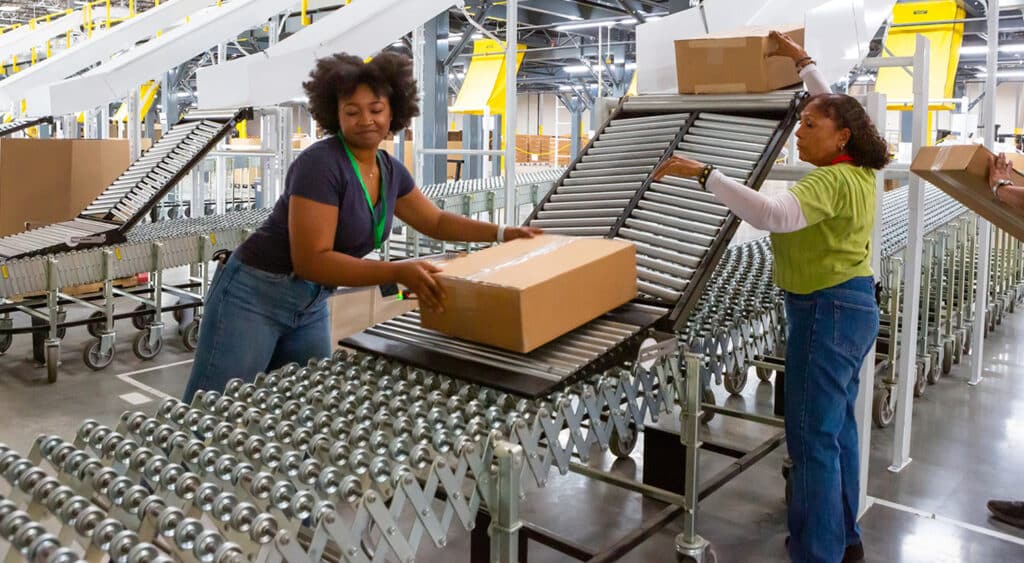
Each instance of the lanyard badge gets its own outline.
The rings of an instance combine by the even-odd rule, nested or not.
[[[370,195],[363,178],[357,161],[340,132],[336,134],[341,142],[350,161],[364,194],[371,218],[371,229],[373,236],[375,249],[381,249],[387,215],[387,201],[385,196],[387,181],[384,165],[378,151],[377,156],[378,165],[381,173],[380,192],[378,198],[381,204],[381,213],[378,217]]]

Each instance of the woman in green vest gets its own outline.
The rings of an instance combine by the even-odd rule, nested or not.
[[[871,261],[871,239],[876,213],[876,172],[889,163],[888,147],[857,100],[846,95],[832,94],[816,65],[801,47],[784,35],[772,33],[780,47],[776,54],[793,58],[812,98],[804,107],[796,136],[800,159],[817,167],[789,190],[765,196],[730,179],[710,165],[674,156],[655,170],[655,180],[667,175],[698,178],[702,188],[715,194],[734,214],[754,227],[771,232],[775,283],[784,290],[788,325],[785,390],[785,423],[788,451],[794,465],[789,478],[792,490],[788,518],[790,538],[787,542],[792,561],[829,563],[862,561],[864,556],[857,519],[860,487],[857,430],[854,408],[858,393],[860,367],[876,341],[879,320]]]

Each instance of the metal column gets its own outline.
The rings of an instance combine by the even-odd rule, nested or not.
[[[467,149],[478,150],[484,149],[483,122],[483,116],[467,114],[463,116],[463,147]],[[483,155],[464,155],[464,161],[462,179],[478,179],[483,177]]]
[[[420,71],[419,83],[423,96],[422,100],[423,111],[418,130],[413,135],[419,149],[447,149],[448,138],[447,133],[448,80],[444,63],[448,50],[448,13],[444,12],[426,23],[418,29],[421,35],[415,56],[414,64]],[[447,178],[447,158],[445,154],[422,154],[423,162],[422,177],[416,177],[421,186],[444,182]]]
[[[138,159],[141,153],[141,123],[139,119],[140,107],[140,95],[139,88],[132,88],[128,96],[128,119],[127,119],[129,154],[129,163],[133,162]]]
[[[904,293],[902,323],[904,330],[900,344],[898,392],[896,410],[896,424],[892,463],[888,470],[898,473],[910,463],[910,445],[914,383],[917,371],[917,345],[920,307],[922,258],[923,250],[924,182],[919,176],[911,175],[908,194],[909,228],[906,252],[905,289]],[[916,38],[916,45],[913,63],[914,122],[912,144],[912,150],[914,154],[925,144],[927,135],[929,40],[919,33]]]
[[[503,120],[501,115],[493,115],[493,123],[491,131],[492,135],[491,150],[501,150],[502,140],[502,126]],[[491,158],[491,175],[492,177],[501,175],[501,158]]]
[[[973,342],[971,348],[972,359],[969,385],[977,385],[983,378],[984,338],[986,334],[990,265],[991,243],[991,224],[979,216],[978,221],[978,236],[979,242],[977,260],[978,273],[976,283]],[[993,70],[986,76],[985,97],[983,101],[984,145],[990,150],[994,150],[995,134],[995,108],[997,95],[996,88],[997,73]],[[999,37],[998,32],[999,4],[998,0],[990,0],[987,5],[988,41],[987,64],[989,69],[997,69],[997,61]]]
[[[518,15],[518,8],[519,0],[506,0],[506,43],[505,48],[506,74],[505,78],[506,86],[505,112],[504,116],[505,132],[504,136],[505,152],[504,156],[505,193],[504,209],[506,214],[504,224],[513,226],[519,224],[515,176],[516,155],[517,85]]]
[[[581,138],[582,120],[582,103],[578,103],[571,113],[570,152],[569,158],[570,162],[578,156],[582,148]]]
[[[860,487],[857,519],[861,517],[867,509],[867,487],[869,472],[871,439],[875,365],[874,346],[872,348],[861,367],[859,391],[855,407],[857,420],[859,453]],[[876,176],[876,218],[872,236],[871,250],[872,248],[871,265],[877,279],[881,277],[881,251],[883,236],[884,173],[878,172]],[[886,115],[886,96],[877,92],[868,94],[866,104],[867,113],[875,124],[884,126]]]

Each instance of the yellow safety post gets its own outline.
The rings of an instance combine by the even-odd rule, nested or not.
[[[4,60],[0,60],[0,75],[5,76],[7,75],[6,66],[6,61]]]
[[[30,67],[31,66],[33,66],[37,63],[38,59],[37,51],[36,47],[32,47],[30,51],[31,57]]]
[[[952,98],[955,77],[963,34],[963,23],[928,24],[931,22],[947,22],[953,20],[963,20],[966,12],[957,0],[931,0],[896,4],[893,9],[893,24],[905,24],[900,27],[891,27],[887,35],[883,57],[913,56],[917,34],[921,34],[929,38],[931,57],[929,63],[929,99],[942,101],[928,104],[931,110],[952,110],[955,106],[947,100]],[[890,110],[910,110],[913,106],[908,102],[913,99],[913,80],[911,75],[902,68],[887,67],[879,70],[875,90],[887,95]]]
[[[301,5],[301,21],[303,26],[307,26],[311,24],[311,19],[308,15],[308,0],[302,0]]]
[[[48,58],[52,57],[52,40],[47,40],[46,56]]]
[[[12,71],[15,73],[19,72],[19,68],[17,62],[17,55],[12,55]]]
[[[135,15],[135,0],[129,0],[129,17],[134,17]]]
[[[21,110],[22,114],[27,113],[27,99],[22,99],[20,105]]]
[[[106,28],[110,30],[111,24],[111,7],[110,0],[106,0]]]

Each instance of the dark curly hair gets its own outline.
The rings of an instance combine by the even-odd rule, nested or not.
[[[846,128],[852,133],[845,149],[855,165],[876,170],[884,168],[891,160],[888,149],[888,144],[878,131],[861,104],[854,98],[844,94],[823,94],[810,98],[808,105],[813,104],[834,123],[839,130]]]
[[[309,111],[322,129],[331,134],[337,133],[340,128],[338,113],[338,100],[350,97],[360,84],[366,84],[377,96],[388,97],[392,113],[390,132],[396,133],[409,127],[412,119],[420,114],[417,98],[417,89],[412,70],[412,61],[403,55],[391,52],[382,52],[366,63],[362,58],[344,53],[340,53],[319,59],[307,82],[303,83],[309,102]]]

